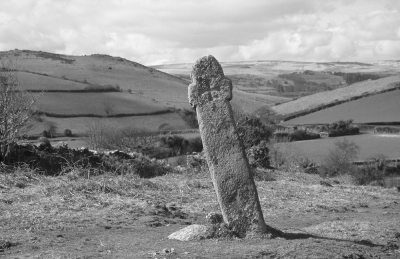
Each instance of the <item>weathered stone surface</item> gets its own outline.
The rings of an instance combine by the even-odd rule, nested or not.
[[[232,81],[225,77],[222,68],[218,62],[213,56],[209,55],[198,60],[193,67],[191,74],[192,82],[189,86],[188,92],[189,102],[196,110],[202,139],[207,161],[218,200],[225,223],[242,238],[250,231],[264,233],[276,231],[265,224],[259,201],[258,195],[244,147],[239,137],[233,115],[233,111],[229,102],[232,98]]]
[[[175,232],[168,236],[169,239],[174,239],[182,241],[199,240],[205,238],[206,234],[209,228],[203,225],[194,224]]]

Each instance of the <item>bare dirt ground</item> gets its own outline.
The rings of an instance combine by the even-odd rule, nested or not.
[[[299,173],[265,172],[267,181],[257,181],[260,199],[267,223],[286,232],[285,237],[270,239],[265,238],[229,239],[213,239],[184,242],[166,239],[168,235],[190,224],[205,224],[205,214],[218,210],[213,187],[208,175],[188,173],[172,174],[151,179],[140,179],[132,175],[120,176],[112,175],[90,176],[71,171],[67,176],[47,177],[25,170],[11,174],[0,174],[0,258],[203,258],[359,258],[400,258],[400,193],[395,189],[385,189],[378,187],[352,186],[347,178],[323,179],[318,176]]]

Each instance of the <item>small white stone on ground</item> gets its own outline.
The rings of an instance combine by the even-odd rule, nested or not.
[[[168,236],[169,239],[174,239],[182,241],[198,240],[204,237],[206,233],[208,228],[206,226],[197,224],[194,224],[175,232]]]

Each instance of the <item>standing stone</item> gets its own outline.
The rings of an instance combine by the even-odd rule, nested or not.
[[[192,82],[189,86],[188,90],[189,102],[191,106],[196,108],[197,116],[199,124],[202,142],[205,150],[206,158],[224,221],[231,229],[241,237],[245,237],[250,232],[277,234],[281,232],[266,225],[263,216],[254,180],[253,179],[250,166],[242,143],[239,136],[234,119],[233,112],[229,101],[232,99],[232,85],[231,80],[225,77],[221,66],[213,56],[209,55],[198,60],[194,65],[191,74]]]

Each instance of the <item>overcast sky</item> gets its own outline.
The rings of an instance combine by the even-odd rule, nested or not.
[[[39,50],[64,54],[80,55],[100,53],[123,57],[147,65],[170,63],[191,63],[204,55],[211,54],[221,61],[265,60],[324,61],[375,61],[389,59],[400,59],[400,0],[1,0],[0,9],[0,50],[20,49]]]

